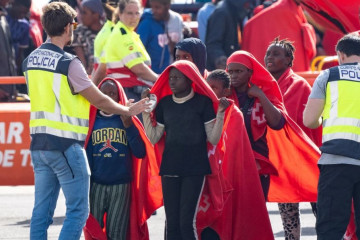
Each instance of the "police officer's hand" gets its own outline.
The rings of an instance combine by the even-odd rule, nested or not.
[[[230,103],[226,97],[222,97],[221,99],[220,97],[220,104],[219,102],[218,112],[224,112],[230,104]]]
[[[133,104],[129,107],[129,114],[132,116],[139,114],[146,110],[149,110],[151,105],[151,103],[149,103],[149,98],[146,97]]]
[[[125,128],[131,127],[130,126],[134,123],[132,122],[132,118],[131,116],[127,116],[121,115],[120,117],[122,121]],[[130,106],[134,105],[134,99],[128,99],[128,103],[127,101],[126,106],[130,107]]]
[[[141,95],[141,99],[148,98],[149,98],[150,93],[150,89],[148,88],[147,88],[144,90],[143,91]]]
[[[135,100],[133,99],[128,99],[128,103],[127,101],[126,106],[130,107],[131,106],[133,105]]]

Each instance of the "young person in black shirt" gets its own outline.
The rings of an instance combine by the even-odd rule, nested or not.
[[[215,113],[212,100],[208,97],[194,92],[192,86],[193,80],[188,77],[184,74],[182,65],[190,65],[195,67],[189,69],[193,73],[187,73],[188,76],[196,76],[204,82],[194,64],[187,61],[179,61],[164,71],[162,75],[168,76],[168,86],[173,94],[164,96],[158,103],[155,110],[156,126],[152,126],[149,113],[143,114],[144,126],[150,141],[154,144],[158,142],[166,131],[165,141],[165,145],[160,168],[160,174],[162,178],[163,195],[167,226],[166,235],[166,239],[173,240],[189,240],[198,239],[196,227],[196,217],[199,201],[203,188],[205,180],[205,176],[211,173],[207,149],[207,141],[214,145],[217,144],[221,136],[225,110],[229,105],[229,101],[225,98],[221,98],[216,116]],[[149,90],[143,92],[142,97],[144,98],[149,95]],[[158,81],[162,81],[161,75]]]

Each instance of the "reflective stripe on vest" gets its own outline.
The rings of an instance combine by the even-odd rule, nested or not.
[[[133,60],[141,57],[142,56],[140,52],[135,52],[126,56],[120,60],[118,61],[111,62],[107,62],[106,64],[108,68],[118,68],[125,67],[125,65],[129,62]]]
[[[59,137],[79,141],[85,141],[88,130],[88,126],[89,110],[90,104],[85,98],[78,94],[74,95],[71,91],[68,80],[66,75],[71,59],[68,58],[57,62],[52,69],[47,69],[40,66],[33,66],[27,62],[28,68],[25,69],[25,74],[27,81],[31,101],[30,134],[48,134]],[[46,49],[41,49],[42,54],[47,51],[51,52],[57,49],[55,48],[50,50]],[[37,57],[35,53],[33,57]],[[64,54],[58,51],[59,53]]]
[[[109,73],[108,72],[107,77],[113,78],[120,81],[120,82],[123,86],[124,87],[131,87],[124,83],[124,79],[125,81],[127,77],[128,78],[130,79],[131,75],[119,73]],[[136,78],[137,81],[134,86],[141,85],[153,86],[154,83],[140,78]]]
[[[36,127],[31,127],[30,130],[30,134],[40,134],[40,133],[44,134],[48,134],[53,135],[59,137],[77,140],[78,141],[85,141],[86,139],[86,134],[80,134],[73,132],[69,131],[65,131],[61,129],[57,129],[52,127],[44,126],[38,126]]]
[[[121,68],[126,67],[126,64],[131,61],[135,59],[140,58],[142,56],[140,52],[135,52],[128,55],[122,59],[118,61],[111,62],[107,62],[106,64],[107,68],[113,69],[114,68]],[[151,65],[151,62],[147,60],[143,63],[149,66]]]
[[[145,64],[151,67],[151,62],[150,57],[147,52],[138,34],[132,30],[128,28],[119,20],[114,27],[104,47],[104,56],[100,57],[100,63],[106,63],[106,74],[110,77],[114,78],[122,84],[125,88],[145,85],[152,86],[152,84],[137,77],[135,73],[130,70],[130,69],[138,64]]]
[[[323,142],[325,142],[334,139],[345,139],[360,142],[360,123],[359,119],[345,118],[330,118],[332,119],[328,119],[324,120],[324,126],[328,126],[323,128]],[[343,132],[347,130],[349,130],[352,132]],[[346,126],[346,128],[343,127]]]

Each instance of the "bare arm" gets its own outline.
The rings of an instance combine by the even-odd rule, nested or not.
[[[309,98],[304,111],[303,114],[303,122],[305,126],[309,128],[314,129],[320,126],[322,123],[321,115],[322,115],[324,109],[325,101],[324,99],[315,99]]]
[[[93,85],[92,85],[79,93],[85,98],[93,105],[97,108],[109,113],[114,113],[112,114],[131,116],[136,115],[142,112],[149,107],[150,104],[145,102],[149,99],[145,98],[130,106],[131,107],[124,106],[115,102],[110,98],[102,93],[98,88]]]
[[[103,79],[106,77],[106,64],[104,63],[100,63],[98,66],[98,67],[94,73],[93,72],[92,79],[93,83],[97,86],[101,81]]]
[[[147,65],[143,63],[139,63],[130,68],[131,71],[137,75],[137,77],[141,78],[148,81],[154,82],[157,80],[158,76],[158,75],[151,70]]]
[[[222,113],[218,112],[216,116],[216,120],[212,120],[211,122],[205,123],[205,130],[207,138],[207,139],[211,144],[216,145],[219,141],[221,136],[223,123],[224,121],[224,113]]]

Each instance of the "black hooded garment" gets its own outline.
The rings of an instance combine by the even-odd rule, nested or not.
[[[177,43],[175,47],[175,51],[177,49],[187,52],[192,56],[194,64],[197,66],[202,76],[204,76],[205,69],[207,56],[205,44],[199,39],[197,38],[187,38]],[[176,51],[174,53],[174,58],[175,60],[175,55]]]

